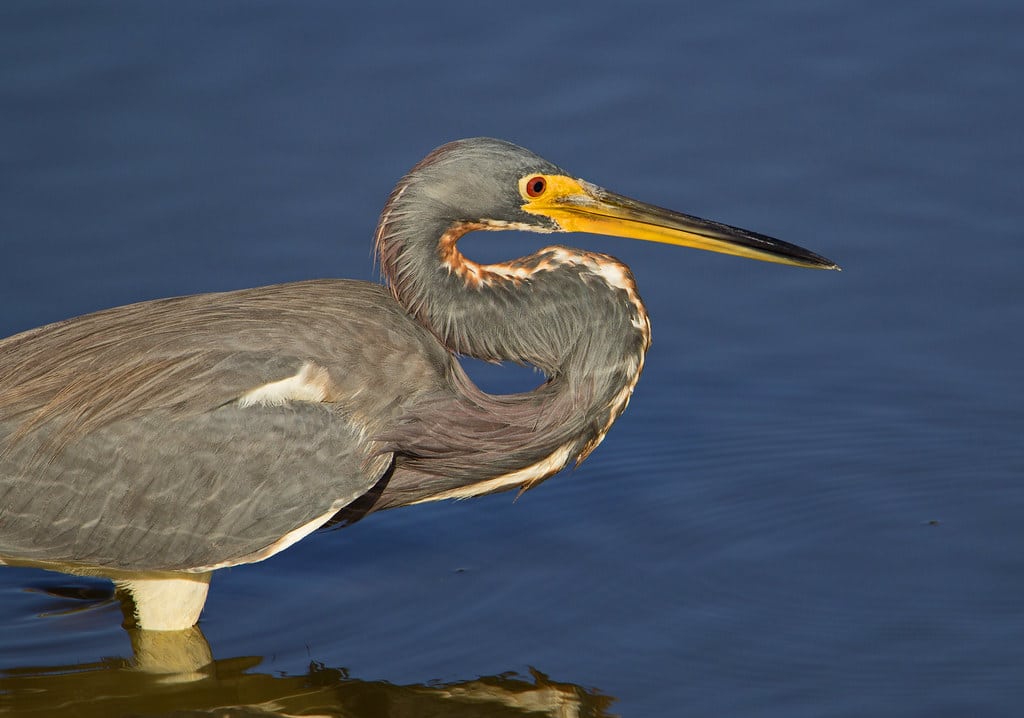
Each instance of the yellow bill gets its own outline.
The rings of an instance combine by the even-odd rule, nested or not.
[[[561,175],[530,175],[520,180],[520,191],[524,199],[523,210],[529,213],[543,215],[553,220],[565,231],[590,233],[646,240],[716,252],[783,264],[820,269],[840,269],[834,262],[801,247],[765,235],[655,206],[613,193],[584,181]]]

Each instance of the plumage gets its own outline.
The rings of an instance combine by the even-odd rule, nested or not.
[[[109,310],[0,342],[4,370],[0,376],[0,426],[7,438],[0,459],[1,484],[0,556],[130,570],[181,570],[243,560],[342,501],[338,509],[375,484],[390,463],[390,452],[378,441],[367,440],[384,429],[410,395],[441,392],[449,356],[376,285],[350,281],[319,281],[145,303]],[[334,389],[328,402],[293,401],[281,406],[238,406],[238,399],[254,388],[294,375],[309,360],[328,368]],[[232,501],[214,502],[228,475],[239,484]],[[331,306],[339,306],[351,321],[331,322]],[[117,342],[104,341],[115,326]],[[373,345],[361,340],[373,330]]]

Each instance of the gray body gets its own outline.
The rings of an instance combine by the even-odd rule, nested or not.
[[[528,394],[494,397],[475,389],[451,354],[381,286],[349,280],[321,280],[128,305],[41,328],[0,342],[4,369],[0,381],[0,558],[133,571],[200,570],[256,560],[282,537],[333,510],[343,509],[387,478],[364,511],[403,505],[533,465],[562,445],[582,436],[574,457],[595,432],[582,431],[578,402],[593,403],[596,384],[566,392],[570,380],[562,375]],[[296,375],[307,361],[326,368],[337,391],[330,401],[242,407],[237,400],[253,388]],[[599,403],[609,404],[623,377],[600,394]],[[99,392],[112,402],[98,408],[93,403]],[[606,408],[594,430],[611,421]],[[585,335],[603,330],[595,324]]]
[[[42,328],[0,342],[4,370],[0,378],[0,557],[129,570],[179,570],[243,562],[340,503],[343,507],[372,487],[391,464],[392,455],[370,438],[383,432],[406,407],[425,396],[448,395],[451,358],[430,334],[412,320],[383,288],[367,283],[339,280],[306,282],[220,294],[194,296],[121,307]],[[345,393],[330,402],[295,401],[276,406],[239,407],[237,400],[250,389],[294,375],[308,361],[328,368],[333,383]],[[96,406],[99,393],[113,403]]]

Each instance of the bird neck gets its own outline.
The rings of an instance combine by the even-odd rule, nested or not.
[[[485,407],[499,418],[503,412],[534,413],[533,421],[554,425],[531,435],[544,438],[528,452],[535,458],[569,445],[569,453],[580,461],[600,442],[613,421],[621,414],[639,377],[650,340],[650,324],[629,268],[612,257],[559,246],[549,247],[531,255],[505,263],[482,265],[465,258],[457,249],[457,240],[469,231],[517,228],[493,221],[467,221],[439,218],[425,224],[423,218],[440,214],[428,200],[418,197],[415,186],[400,184],[383,210],[377,234],[377,250],[382,272],[396,300],[453,352],[493,362],[508,361],[532,365],[543,371],[549,380],[536,391],[510,398],[497,397],[493,406],[478,395],[465,403]]]
[[[396,188],[382,213],[376,236],[377,253],[383,276],[395,299],[452,352],[492,362],[511,361],[535,366],[551,379],[570,374],[577,380],[585,376],[614,374],[620,367],[637,374],[650,341],[650,322],[629,268],[610,256],[559,246],[547,247],[531,255],[499,264],[478,264],[459,252],[456,242],[472,230],[528,229],[504,221],[444,219],[426,199],[417,197],[416,186],[403,183]]]

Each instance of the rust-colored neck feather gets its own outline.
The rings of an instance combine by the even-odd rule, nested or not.
[[[437,202],[420,190],[414,178],[407,177],[394,191],[383,212],[377,234],[378,256],[384,277],[397,300],[453,352],[495,362],[510,361],[536,366],[548,376],[548,382],[530,394],[489,398],[464,381],[461,391],[467,396],[463,431],[486,430],[491,442],[505,430],[505,446],[494,445],[496,455],[517,440],[529,444],[520,463],[536,461],[564,452],[580,461],[603,439],[606,431],[624,409],[639,376],[650,341],[650,325],[630,270],[612,257],[560,246],[549,247],[525,257],[500,264],[482,265],[465,258],[457,249],[457,240],[469,231],[524,227],[490,219],[468,219],[438,211]],[[465,481],[489,459],[477,449],[467,465],[437,460],[447,450],[434,452],[433,463],[423,462],[413,468],[445,475],[453,482]],[[426,414],[424,419],[459,423],[458,417]],[[502,430],[500,420],[507,413],[508,425]]]

